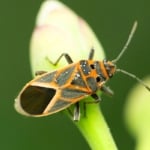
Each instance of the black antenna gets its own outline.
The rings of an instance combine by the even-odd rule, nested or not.
[[[116,63],[122,56],[126,50],[132,39],[137,27],[137,23],[138,25],[137,21],[135,21],[132,28],[128,38],[123,48],[119,54],[116,58],[117,59],[112,60],[113,63]],[[144,86],[148,91],[150,91],[150,87],[146,84],[139,78],[135,75],[122,69],[117,68],[116,71],[119,72],[120,72],[134,79]]]
[[[128,38],[123,48],[119,54],[116,58],[117,59],[112,60],[113,63],[116,63],[122,56],[127,49],[129,44],[130,44],[131,41],[136,30],[138,22],[137,24],[137,21],[135,21],[132,28]]]
[[[118,69],[117,67],[116,71],[119,72],[120,72],[126,75],[131,77],[132,78],[136,80],[141,84],[149,91],[150,91],[150,87],[146,84],[139,78],[135,75],[122,69]]]

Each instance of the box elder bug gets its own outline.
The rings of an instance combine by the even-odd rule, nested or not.
[[[91,49],[88,60],[80,60],[74,63],[71,58],[67,53],[63,53],[57,60],[53,65],[57,65],[62,57],[65,57],[69,65],[57,70],[51,72],[39,71],[36,74],[38,75],[34,79],[26,84],[21,91],[15,101],[15,107],[18,112],[24,115],[38,117],[49,115],[58,112],[67,108],[71,105],[75,103],[74,116],[74,120],[80,120],[80,114],[79,101],[88,96],[94,97],[97,103],[100,99],[96,92],[100,90],[107,94],[112,95],[113,93],[109,88],[105,86],[106,81],[110,79],[114,74],[116,72],[121,72],[135,79],[139,82],[146,88],[150,91],[150,87],[146,85],[143,81],[133,74],[121,69],[117,68],[116,64],[121,57],[124,53],[132,38],[137,26],[136,20],[129,35],[128,39],[120,53],[117,58],[111,61],[108,61],[105,59],[102,61],[93,60],[94,53],[94,49]]]

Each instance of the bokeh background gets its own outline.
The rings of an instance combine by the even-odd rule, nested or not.
[[[29,56],[29,44],[31,35],[34,27],[36,15],[43,0],[34,0],[26,1],[15,0],[11,1],[0,1],[0,73],[0,120],[0,150],[42,150],[46,149],[57,150],[70,150],[68,149],[77,150],[88,150],[90,149],[80,133],[74,124],[62,112],[45,118],[27,118],[18,114],[14,109],[14,100],[23,85],[32,78],[30,69]],[[134,20],[138,20],[139,25],[133,40],[126,53],[118,63],[120,67],[132,72],[141,77],[143,77],[150,74],[149,64],[150,64],[150,0],[132,0],[121,1],[117,0],[111,1],[100,0],[84,1],[78,0],[74,1],[66,0],[61,0],[67,5],[75,11],[89,23],[95,32],[102,44],[105,50],[108,59],[113,59],[119,53],[127,38]],[[119,149],[124,150],[133,150],[136,143],[127,130],[124,120],[124,108],[125,100],[130,90],[136,82],[133,80],[121,74],[117,74],[108,84],[114,90],[115,94],[112,98],[102,95],[103,100],[101,103],[101,107],[106,120],[109,126],[113,136]]]

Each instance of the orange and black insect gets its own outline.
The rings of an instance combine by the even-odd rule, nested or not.
[[[64,56],[69,64],[65,67],[52,72],[40,72],[42,71],[37,72],[38,76],[34,79],[25,85],[21,91],[16,99],[15,104],[17,111],[25,115],[30,116],[37,117],[49,115],[58,112],[67,108],[71,105],[75,104],[74,120],[79,120],[80,113],[79,112],[79,101],[88,96],[93,97],[96,101],[100,101],[100,97],[95,93],[100,90],[107,94],[112,95],[113,93],[110,89],[105,86],[106,81],[110,79],[114,74],[116,72],[121,72],[135,79],[141,83],[150,91],[150,88],[142,82],[139,78],[134,75],[116,67],[116,63],[124,53],[135,31],[138,22],[135,22],[132,29],[128,39],[123,49],[116,59],[112,61],[102,60],[104,61],[99,61],[93,60],[94,52],[92,48],[89,55],[88,60],[81,60],[77,62],[73,63],[72,59],[67,53],[63,53],[54,64],[55,66],[63,56]]]

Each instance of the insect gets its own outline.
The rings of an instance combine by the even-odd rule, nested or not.
[[[21,91],[15,101],[15,107],[18,112],[24,115],[36,117],[39,117],[53,114],[69,107],[70,105],[75,104],[74,115],[74,120],[80,120],[80,114],[79,101],[88,96],[90,96],[94,98],[97,103],[100,99],[96,92],[100,90],[107,94],[112,95],[113,93],[109,88],[105,86],[106,81],[110,79],[114,74],[116,72],[121,72],[135,79],[142,84],[150,91],[150,87],[146,85],[143,81],[133,74],[121,69],[117,68],[116,63],[121,57],[124,53],[132,38],[137,26],[136,20],[129,35],[128,39],[120,53],[117,58],[111,61],[108,61],[105,59],[102,61],[93,60],[94,53],[94,49],[91,49],[89,56],[87,60],[81,60],[74,63],[71,58],[67,53],[63,53],[57,60],[53,65],[57,65],[62,57],[65,57],[69,64],[63,68],[56,70],[52,72],[45,72],[41,71],[37,72],[37,77],[26,84]]]

